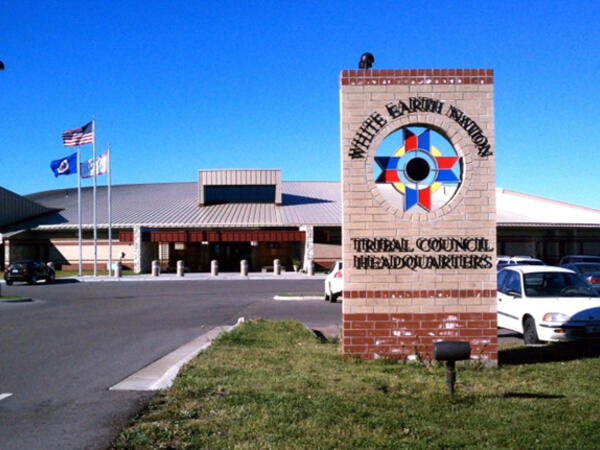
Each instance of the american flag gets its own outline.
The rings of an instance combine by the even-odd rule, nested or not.
[[[67,130],[62,133],[63,145],[67,147],[77,146],[87,144],[93,143],[93,129],[92,122],[89,123],[81,127],[73,129]]]

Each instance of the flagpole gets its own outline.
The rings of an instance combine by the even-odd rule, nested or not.
[[[77,167],[78,189],[78,242],[79,254],[78,275],[82,277],[82,221],[81,198],[81,179],[80,156],[80,146],[78,146],[77,153]]]
[[[94,253],[93,276],[97,278],[97,218],[96,203],[97,177],[96,172],[97,172],[96,149],[95,124],[95,114],[92,121],[92,132],[93,154],[93,159],[92,157],[93,165],[93,237]]]
[[[111,148],[109,142],[107,152],[108,174],[107,172],[108,181],[108,226],[109,260],[109,277],[112,277],[113,272],[112,271],[112,221],[111,200],[112,202],[111,193]]]

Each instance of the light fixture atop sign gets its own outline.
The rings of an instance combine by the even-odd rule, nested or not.
[[[374,57],[371,53],[367,52],[362,54],[359,63],[359,68],[362,69],[369,69],[371,68],[373,63],[374,63]]]

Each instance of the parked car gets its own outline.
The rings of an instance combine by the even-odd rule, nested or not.
[[[576,262],[574,263],[567,264],[562,267],[572,270],[578,274],[586,281],[591,285],[600,293],[600,262],[595,263],[591,262]]]
[[[512,256],[509,261],[509,265],[545,265],[545,264],[542,260],[535,258],[527,256]]]
[[[511,257],[501,255],[503,256],[497,256],[497,271],[499,271],[507,266],[514,265],[546,265],[542,260],[528,256],[515,256]]]
[[[600,256],[582,255],[568,255],[563,257],[562,257],[558,265],[563,266],[567,264],[579,262],[591,262],[600,263]]]
[[[23,281],[32,284],[36,284],[40,280],[45,280],[47,283],[51,283],[55,281],[55,271],[50,267],[42,262],[27,260],[29,261],[20,261],[9,264],[4,271],[4,278],[7,285],[12,285],[14,281]]]
[[[561,267],[513,265],[507,267],[498,273],[497,284],[497,299],[498,327],[505,328],[522,334],[525,344],[530,345],[541,341],[560,342],[600,337],[600,295],[573,271]]]
[[[498,271],[505,267],[505,266],[509,264],[510,258],[509,256],[503,255],[498,255],[497,258],[497,269]]]
[[[343,289],[343,265],[342,261],[336,261],[333,267],[326,277],[325,282],[325,300],[333,303],[337,302],[337,299],[341,296]]]

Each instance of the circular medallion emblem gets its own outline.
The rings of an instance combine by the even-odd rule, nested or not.
[[[57,172],[60,174],[67,172],[69,169],[69,164],[68,159],[63,159],[65,160],[62,160],[58,168],[57,167]]]
[[[402,211],[419,214],[435,211],[448,203],[458,190],[463,177],[462,159],[446,138],[432,129],[417,127],[407,127],[389,135],[381,144],[374,159],[374,178],[378,189],[386,201]],[[401,142],[397,141],[401,133]]]

